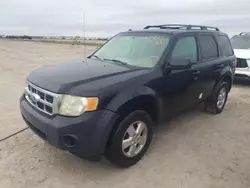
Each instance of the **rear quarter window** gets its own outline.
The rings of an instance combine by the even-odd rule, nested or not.
[[[200,35],[199,37],[198,35],[200,47],[201,57],[202,60],[207,60],[212,59],[218,57],[219,53],[218,55],[218,50],[217,43],[215,41],[214,37],[210,35]]]
[[[218,41],[220,49],[222,56],[232,56],[233,54],[233,50],[230,42],[228,37],[226,36],[221,35],[217,37],[218,39]]]

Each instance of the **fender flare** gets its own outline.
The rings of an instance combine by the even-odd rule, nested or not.
[[[232,71],[231,67],[226,67],[223,69],[222,70],[220,74],[220,76],[215,85],[214,88],[223,81],[226,80],[230,79],[228,80],[230,81],[229,92],[231,89],[231,87],[233,83],[233,79],[234,75],[233,70]]]
[[[160,98],[155,91],[148,87],[142,86],[144,87],[140,87],[136,88],[126,91],[122,90],[124,91],[119,92],[108,104],[106,108],[109,110],[114,111],[112,112],[117,112],[119,109],[120,108],[129,101],[130,101],[139,97],[151,97],[156,101],[157,105],[160,105],[161,103]]]
[[[149,97],[154,100],[154,101],[156,105],[158,115],[160,118],[163,112],[162,103],[162,101],[160,97],[159,98],[155,91],[150,88],[144,86],[142,87],[141,87],[125,91],[124,90],[118,94],[114,97],[112,99],[108,104],[106,108],[106,109],[114,112],[118,114],[120,116],[119,117],[116,121],[112,127],[112,130],[110,131],[108,141],[106,147],[108,147],[114,134],[119,130],[119,122],[123,119],[124,115],[119,112],[126,106],[126,104],[130,105],[129,103],[131,102],[132,104],[140,98],[147,97]],[[158,117],[157,120],[158,122]]]

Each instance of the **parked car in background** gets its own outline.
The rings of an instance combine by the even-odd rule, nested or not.
[[[231,39],[232,46],[234,50],[235,54],[237,58],[237,64],[236,68],[235,77],[236,79],[240,79],[249,80],[250,82],[250,32],[248,33],[241,33],[238,35],[233,36]]]
[[[153,126],[158,123],[174,116],[198,103],[204,102],[206,111],[217,115],[222,112],[233,82],[235,67],[235,57],[228,36],[217,28],[204,26],[190,25],[156,25],[146,27],[142,30],[119,33],[87,58],[79,61],[39,69],[32,72],[27,79],[27,86],[24,93],[20,99],[20,108],[23,119],[32,130],[43,139],[56,147],[69,151],[79,157],[94,160],[98,159],[104,154],[112,162],[123,167],[128,167],[135,164],[142,158],[149,148],[153,134]]]

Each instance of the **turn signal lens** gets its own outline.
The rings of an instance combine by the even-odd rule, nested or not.
[[[95,98],[87,98],[88,102],[87,110],[85,111],[93,111],[97,109],[97,106],[99,101],[97,97],[93,97]]]

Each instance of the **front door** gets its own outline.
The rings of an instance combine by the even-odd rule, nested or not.
[[[171,70],[170,74],[165,75],[164,80],[164,109],[166,117],[173,116],[193,105],[198,101],[200,96],[197,96],[197,91],[200,90],[200,84],[197,84],[197,80],[199,79],[199,71],[195,69],[195,65],[199,62],[199,56],[197,42],[196,37],[192,36],[184,36],[176,40],[176,43],[173,49],[172,54],[170,59],[178,58],[183,59],[188,59],[192,62],[192,66],[190,69],[182,70]]]

